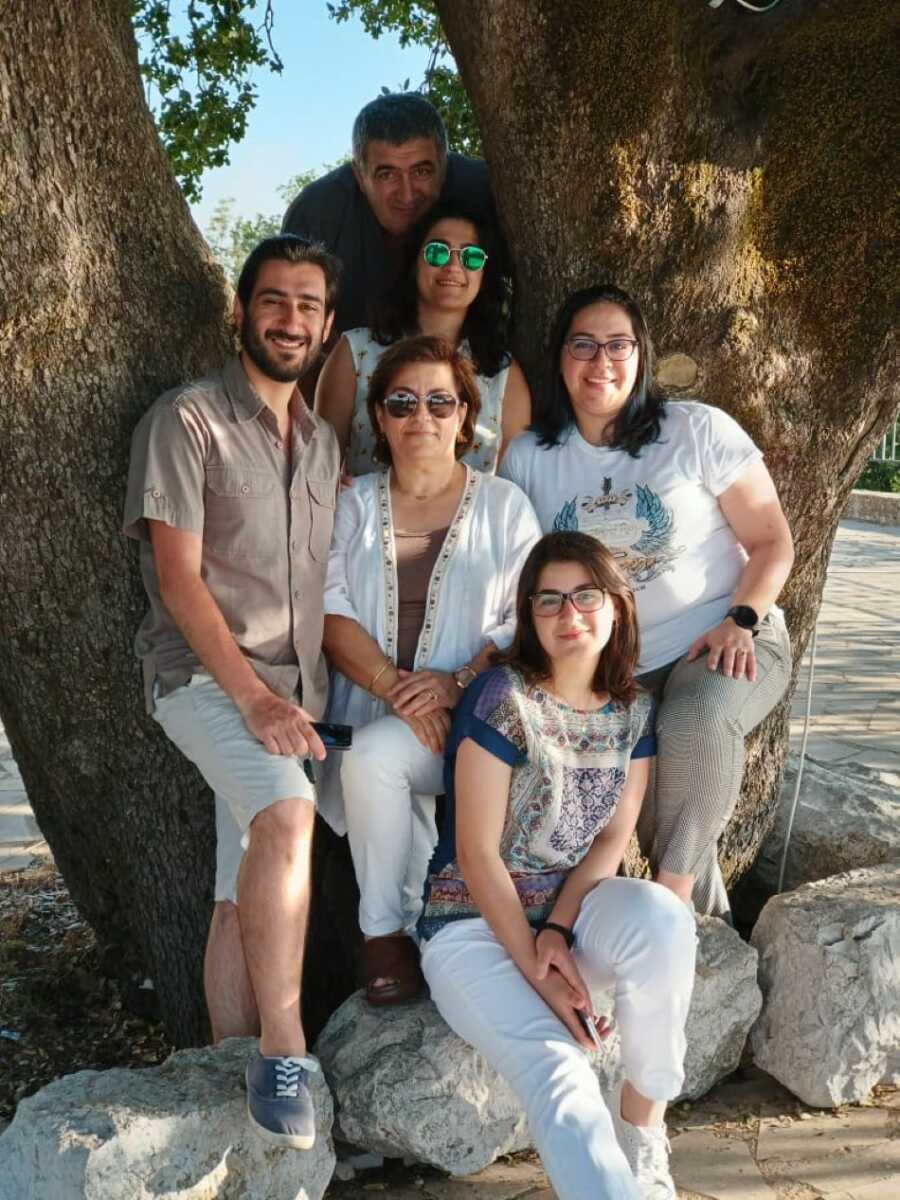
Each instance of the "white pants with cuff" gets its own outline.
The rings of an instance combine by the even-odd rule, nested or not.
[[[612,1122],[587,1054],[528,982],[482,918],[452,922],[422,945],[422,969],[440,1013],[454,1031],[476,1048],[513,1088],[526,1112],[534,1142],[559,1200],[638,1200],[637,1186],[615,1137]],[[648,881],[616,878],[602,881],[586,896],[575,924],[575,958],[590,991],[613,989],[625,1077],[640,1094],[657,1102],[674,1099],[682,1088],[686,1021],[694,979],[696,932],[693,914],[669,890]]]
[[[340,770],[348,837],[360,894],[359,923],[364,936],[383,936],[401,929],[411,929],[419,915],[426,872],[437,837],[434,818],[435,796],[443,791],[443,758],[422,745],[410,727],[398,717],[386,716],[354,730],[353,748],[342,756]]]

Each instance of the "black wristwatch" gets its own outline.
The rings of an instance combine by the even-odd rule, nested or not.
[[[750,631],[754,637],[758,634],[759,617],[755,610],[748,605],[739,605],[731,607],[726,614],[726,618],[731,618],[736,625],[740,628]]]
[[[568,949],[572,949],[575,943],[575,935],[573,930],[562,925],[551,921],[541,921],[538,926],[535,934],[536,938],[543,930],[550,930],[559,933],[564,939]]]

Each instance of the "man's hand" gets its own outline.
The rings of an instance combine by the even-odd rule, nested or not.
[[[303,708],[276,695],[270,691],[265,690],[255,695],[248,703],[237,705],[248,728],[270,754],[304,758],[310,755],[321,762],[326,756],[325,747],[312,726],[312,719]]]
[[[428,669],[412,672],[399,669],[400,680],[384,697],[400,717],[421,717],[454,707],[463,693],[449,672]]]
[[[719,671],[727,677],[737,679],[746,678],[750,683],[756,679],[756,663],[753,637],[750,630],[742,629],[728,618],[719,625],[696,639],[687,651],[687,661],[693,661],[706,651],[708,670]]]
[[[450,728],[450,715],[444,708],[423,716],[409,717],[396,713],[413,731],[421,744],[435,754],[443,754],[447,736]]]

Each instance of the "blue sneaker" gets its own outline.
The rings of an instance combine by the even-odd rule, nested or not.
[[[266,1057],[257,1052],[250,1059],[246,1068],[247,1107],[250,1121],[259,1135],[271,1144],[299,1149],[310,1149],[315,1143],[315,1114],[306,1079],[308,1073],[320,1069],[313,1059],[298,1057]]]

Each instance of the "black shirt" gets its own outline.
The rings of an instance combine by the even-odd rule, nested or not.
[[[341,259],[344,268],[332,336],[333,341],[344,330],[370,325],[370,305],[386,291],[393,281],[404,252],[388,250],[384,232],[354,177],[351,166],[348,162],[306,186],[290,205],[283,220],[282,231],[312,238],[323,243],[329,251]],[[496,215],[490,191],[487,166],[483,160],[450,153],[443,187],[438,203],[458,204],[477,221],[496,226]]]

